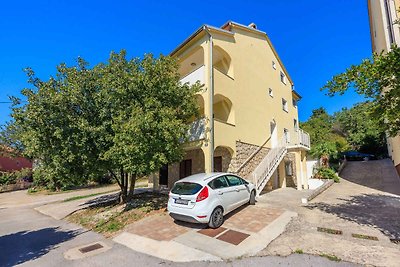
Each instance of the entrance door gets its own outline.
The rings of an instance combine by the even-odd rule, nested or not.
[[[222,172],[222,156],[217,156],[219,157],[214,157],[214,172]]]
[[[271,122],[270,123],[271,139],[271,146],[272,148],[277,146],[278,144],[278,139],[277,126],[275,121]]]
[[[180,179],[184,178],[191,175],[192,173],[192,160],[190,159],[186,160],[184,160],[180,162]]]
[[[159,184],[162,185],[168,185],[168,165],[166,164],[162,166],[159,171]]]

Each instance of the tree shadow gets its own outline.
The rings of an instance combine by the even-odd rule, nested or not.
[[[311,209],[318,209],[330,214],[334,214],[343,219],[363,225],[371,226],[380,230],[385,235],[392,239],[400,239],[400,198],[392,196],[377,194],[363,194],[361,195],[351,196],[350,199],[339,199],[345,202],[338,204],[330,204],[321,202],[307,205],[306,208]]]
[[[88,201],[80,205],[81,206],[89,205],[87,206],[90,208],[97,207],[101,207],[110,206],[118,204],[119,198],[119,193],[113,193],[115,194],[110,194],[98,197],[94,199]]]
[[[0,237],[0,266],[6,267],[13,266],[32,260],[39,258],[47,253],[59,244],[69,240],[82,233],[80,230],[69,230],[65,231],[56,226],[51,228],[45,228],[33,231],[22,231],[3,236]]]

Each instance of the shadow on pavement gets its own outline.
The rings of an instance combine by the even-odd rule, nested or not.
[[[6,267],[13,266],[32,260],[34,260],[46,254],[57,245],[69,240],[82,233],[83,232],[74,230],[64,231],[55,226],[51,228],[45,228],[34,231],[23,231],[3,236],[0,237],[0,266]]]
[[[306,207],[310,209],[318,209],[330,214],[334,214],[343,219],[355,222],[362,225],[366,225],[374,227],[378,229],[387,236],[392,239],[400,239],[400,198],[392,196],[376,194],[363,194],[361,195],[351,196],[350,199],[339,199],[345,202],[338,204],[330,204],[321,202],[307,205]]]
[[[112,194],[104,195],[88,201],[80,205],[80,206],[84,206],[88,205],[89,209],[90,207],[101,206],[106,206],[116,204],[118,203],[119,195],[119,193],[114,193]]]

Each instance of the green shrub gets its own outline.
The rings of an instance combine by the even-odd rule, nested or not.
[[[32,182],[32,173],[31,169],[25,168],[19,171],[9,172],[1,172],[0,175],[0,185],[5,185],[14,184],[20,181]]]
[[[318,169],[315,175],[315,178],[322,179],[332,179],[336,182],[338,183],[339,181],[339,177],[338,177],[333,169],[324,167],[322,167]]]

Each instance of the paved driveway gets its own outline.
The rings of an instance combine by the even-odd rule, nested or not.
[[[23,191],[0,194],[0,265],[5,267],[18,265],[27,266],[111,266],[187,266],[187,263],[174,263],[137,252],[103,237],[102,235],[83,229],[76,225],[44,215],[33,209],[39,205],[70,197],[75,194],[70,192],[66,195],[48,196],[29,196]],[[347,263],[335,263],[324,258],[307,255],[296,255],[286,257],[256,257],[237,260],[229,262],[190,262],[191,267],[204,266],[276,266],[280,265],[291,266],[355,266]],[[73,260],[66,259],[72,250],[92,243],[100,243],[108,249],[104,249],[98,254],[88,253],[86,257]],[[93,193],[90,189],[83,194]],[[82,191],[78,192],[74,195],[81,195]]]
[[[274,208],[269,206],[260,204],[253,206],[245,206],[229,214],[225,219],[223,226],[217,229],[207,229],[204,225],[175,222],[171,217],[166,214],[152,216],[137,222],[126,227],[123,233],[115,238],[114,240],[135,250],[169,260],[177,261],[210,260],[233,259],[238,257],[254,255],[267,246],[270,242],[284,231],[285,227],[292,217],[297,216],[296,213]]]
[[[332,186],[306,206],[287,204],[284,200],[286,195],[275,192],[266,195],[262,200],[279,207],[292,209],[299,214],[288,226],[285,232],[271,243],[260,255],[288,255],[294,251],[300,249],[306,253],[334,255],[344,260],[365,264],[372,264],[376,266],[399,266],[400,245],[394,243],[389,239],[400,239],[400,198],[398,192],[400,192],[400,180],[393,166],[389,160],[376,160],[378,161],[354,162],[349,162],[341,174],[343,178],[339,183]],[[322,228],[327,228],[334,231],[320,232]]]

